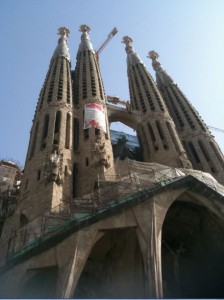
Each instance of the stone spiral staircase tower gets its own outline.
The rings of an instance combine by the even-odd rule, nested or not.
[[[140,111],[142,115],[141,123],[138,124],[137,132],[144,154],[144,160],[148,162],[155,162],[171,166],[178,167],[191,168],[191,164],[187,157],[184,149],[179,138],[173,121],[167,109],[163,99],[151,75],[149,74],[140,58],[135,52],[132,46],[132,39],[126,35],[122,42],[126,44],[127,60],[127,69],[131,102],[131,106],[133,110]]]
[[[78,49],[76,67],[74,73],[73,93],[74,97],[74,109],[75,113],[74,122],[74,143],[73,148],[74,152],[73,169],[74,176],[73,181],[74,190],[73,197],[91,193],[97,186],[98,179],[109,180],[114,180],[114,170],[113,155],[111,143],[105,99],[105,95],[103,83],[97,58],[90,40],[89,34],[90,28],[86,25],[81,25],[80,30],[82,33],[81,38],[81,42]],[[88,172],[88,178],[86,175]]]
[[[72,126],[73,114],[72,105],[73,105],[72,96],[71,65],[69,51],[67,44],[67,38],[69,35],[69,30],[64,27],[60,27],[58,34],[60,35],[57,46],[51,59],[49,68],[42,88],[40,94],[35,113],[31,130],[29,146],[26,159],[23,177],[20,194],[20,201],[16,211],[10,221],[14,227],[19,227],[21,214],[27,218],[26,222],[28,222],[45,210],[50,209],[60,204],[65,200],[71,197],[72,189],[72,172],[71,168],[72,154]],[[10,226],[6,226],[3,235],[10,231]]]

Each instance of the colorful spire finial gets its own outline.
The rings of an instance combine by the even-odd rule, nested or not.
[[[153,60],[153,61],[158,59],[159,58],[159,54],[153,50],[151,52],[150,50],[147,57]]]
[[[61,37],[69,37],[70,34],[70,30],[68,28],[64,27],[60,27],[58,30],[58,35],[61,35]]]
[[[157,60],[159,58],[159,54],[153,50],[151,51],[149,51],[147,57],[151,59],[152,59],[152,65],[154,70],[157,71],[161,66],[160,62]]]
[[[122,42],[123,43],[127,45],[125,46],[132,46],[133,41],[132,38],[131,38],[128,36],[124,36]]]
[[[92,29],[90,27],[85,24],[83,25],[81,25],[79,31],[83,32],[84,33],[90,33],[88,32]]]
[[[127,53],[133,52],[133,48],[132,45],[133,41],[131,37],[127,36],[124,36],[122,42],[123,43],[126,45],[125,49]]]
[[[90,38],[89,33],[91,29],[88,25],[84,24],[79,27],[79,31],[82,32],[81,37],[81,43],[79,47],[79,52],[82,51],[91,50],[93,53],[94,51],[93,47],[90,41]]]

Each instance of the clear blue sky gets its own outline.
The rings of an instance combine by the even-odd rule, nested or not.
[[[119,27],[119,32],[102,52],[100,56],[100,63],[106,94],[119,96],[121,99],[128,100],[129,96],[126,63],[126,54],[121,40],[124,35],[129,35],[134,41],[134,48],[144,62],[150,73],[154,76],[150,61],[146,56],[149,50],[156,50],[160,55],[160,62],[177,83],[208,125],[224,129],[223,113],[224,109],[224,81],[223,77],[224,63],[224,0],[94,0],[0,0],[0,26],[2,33],[0,52],[1,61],[0,84],[0,122],[0,158],[11,158],[24,164],[33,117],[39,93],[47,72],[50,60],[57,43],[57,30],[61,25],[69,28],[71,32],[69,43],[70,52],[72,60],[72,68],[74,69],[77,50],[80,42],[80,33],[78,29],[81,24],[88,24],[91,28],[91,40],[95,49],[99,47],[114,26]],[[224,153],[224,133],[213,132],[219,145]]]

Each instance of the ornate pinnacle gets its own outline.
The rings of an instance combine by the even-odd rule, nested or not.
[[[149,51],[147,57],[151,59],[152,59],[152,65],[154,70],[157,71],[161,68],[161,64],[160,63],[157,59],[159,58],[159,54],[153,50],[151,51]]]
[[[70,33],[70,30],[68,28],[64,27],[60,27],[58,30],[58,35],[61,35],[61,37],[65,37],[63,36],[69,37]]]
[[[151,52],[150,50],[147,57],[153,60],[154,61],[158,59],[159,58],[159,54],[153,50]]]
[[[125,46],[131,46],[133,41],[132,38],[131,38],[128,36],[124,36],[122,42],[123,43],[127,45]]]
[[[81,25],[79,31],[83,32],[84,33],[90,33],[88,32],[92,29],[90,27],[85,24],[83,25]]]
[[[124,36],[122,42],[123,43],[126,45],[125,49],[127,53],[132,53],[133,51],[132,42],[133,42],[132,38],[131,38],[128,36]]]

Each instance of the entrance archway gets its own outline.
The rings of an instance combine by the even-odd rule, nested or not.
[[[224,227],[213,213],[206,208],[196,204],[179,201],[175,201],[169,209],[166,215],[162,230],[162,266],[164,293],[164,298],[224,298],[224,292],[223,279],[224,277],[224,267],[223,263],[224,257]]]
[[[58,268],[56,267],[47,267],[45,268],[35,269],[31,269],[27,271],[26,275],[27,279],[25,283],[23,284],[17,297],[18,298],[32,299],[37,298],[43,299],[54,298],[56,297],[57,278],[57,274]]]
[[[143,260],[135,230],[133,227],[128,229],[120,229],[108,231],[94,246],[89,256],[86,264],[81,275],[75,290],[74,298],[140,298],[144,297],[144,273]]]

